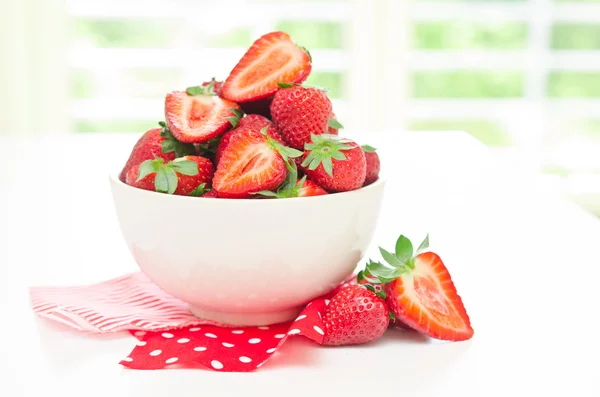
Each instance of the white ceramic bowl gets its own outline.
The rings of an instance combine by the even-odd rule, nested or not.
[[[351,274],[370,243],[378,220],[385,182],[380,180],[360,190],[314,197],[282,199],[220,199],[174,196],[134,188],[121,182],[116,174],[110,177],[113,197],[120,226],[129,249],[142,271],[156,284],[170,294],[188,303],[193,313],[202,318],[233,325],[265,325],[291,320],[308,301],[329,291]]]

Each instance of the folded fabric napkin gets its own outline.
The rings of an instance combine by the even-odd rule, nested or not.
[[[294,321],[263,327],[231,327],[195,317],[188,309],[187,304],[169,295],[154,284],[143,273],[135,273],[90,286],[70,287],[30,287],[30,295],[33,310],[42,317],[64,324],[80,331],[102,333],[129,331],[138,339],[134,350],[119,363],[123,366],[134,369],[157,369],[173,367],[198,368],[232,372],[248,372],[260,367],[292,335],[303,335],[319,344],[323,343],[324,331],[322,317],[330,298],[337,290],[309,302]],[[345,286],[357,278],[353,276],[337,288]]]

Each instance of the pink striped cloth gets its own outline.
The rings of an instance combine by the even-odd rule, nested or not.
[[[65,287],[30,287],[30,295],[33,310],[41,316],[64,324],[78,330],[97,333],[115,332],[127,330],[152,331],[159,331],[204,324],[219,324],[206,320],[200,319],[192,315],[187,304],[169,295],[154,284],[143,274],[138,272],[89,286]]]

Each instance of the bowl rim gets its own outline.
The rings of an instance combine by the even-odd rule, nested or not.
[[[334,199],[337,197],[347,197],[351,195],[361,194],[363,192],[376,189],[382,187],[386,184],[386,180],[380,176],[375,182],[356,190],[328,194],[318,196],[300,197],[296,197],[273,200],[246,198],[226,199],[228,198],[217,198],[214,200],[199,200],[200,202],[204,202],[208,201],[213,202],[247,202],[258,203],[252,205],[262,205],[260,203],[269,202],[273,205],[273,201],[278,202],[289,202],[289,199],[303,199],[301,200],[290,200],[293,202],[306,202],[306,200],[311,200],[315,201],[320,200],[329,200]],[[120,185],[124,188],[135,192],[139,194],[148,194],[153,196],[151,197],[161,196],[170,200],[197,200],[202,197],[187,196],[159,193],[134,187],[123,182],[119,178],[119,173],[110,173],[109,177],[111,184]]]

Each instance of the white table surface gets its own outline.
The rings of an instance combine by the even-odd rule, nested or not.
[[[569,202],[543,191],[532,177],[519,173],[516,161],[497,163],[480,143],[460,132],[400,133],[386,137],[372,137],[369,143],[379,147],[388,184],[382,214],[370,254],[377,256],[376,245],[391,246],[401,232],[418,241],[430,231],[432,249],[442,256],[466,305],[476,333],[472,341],[461,343],[430,342],[414,333],[390,331],[379,341],[361,347],[323,348],[296,336],[259,372],[243,374],[193,370],[136,371],[124,369],[118,363],[133,347],[134,338],[126,334],[90,337],[37,318],[29,308],[27,287],[31,285],[80,285],[117,276],[137,269],[121,238],[111,201],[107,173],[120,167],[138,136],[128,135],[47,136],[43,138],[0,138],[0,308],[3,314],[0,330],[0,396],[37,396],[55,393],[66,396],[177,396],[181,395],[246,396],[360,395],[391,392],[406,396],[468,396],[547,395],[600,396],[600,343],[597,337],[600,296],[600,221]]]

